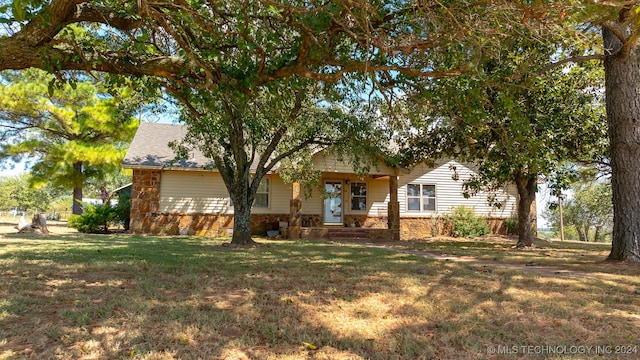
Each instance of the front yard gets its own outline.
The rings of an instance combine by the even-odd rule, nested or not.
[[[586,276],[543,276],[529,271],[451,261],[436,260],[360,245],[307,241],[265,241],[256,248],[232,249],[223,245],[225,240],[192,237],[94,236],[54,231],[49,236],[25,235],[3,231],[0,237],[0,359],[43,358],[74,359],[215,359],[420,359],[464,359],[550,357],[540,349],[556,349],[558,358],[591,358],[599,354],[611,358],[631,359],[640,356],[640,281],[638,267],[601,264],[600,247],[581,252],[570,246],[554,243],[553,249],[516,252],[505,245],[505,251],[495,247],[502,240],[470,241],[437,240],[402,244],[414,250],[452,253],[524,264],[531,262],[565,266],[584,272]]]

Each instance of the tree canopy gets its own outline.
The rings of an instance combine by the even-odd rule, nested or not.
[[[352,131],[364,123],[344,111],[355,107],[344,103],[345,90],[363,93],[386,88],[404,76],[453,76],[469,68],[481,47],[492,41],[484,31],[502,31],[509,16],[505,13],[483,17],[477,14],[491,14],[497,5],[486,3],[441,2],[351,1],[230,1],[134,2],[58,0],[46,1],[16,0],[2,9],[8,35],[0,38],[0,46],[15,50],[11,57],[0,57],[0,68],[21,69],[36,67],[64,74],[69,71],[97,71],[143,77],[180,100],[191,135],[188,139],[193,147],[205,145],[205,153],[214,160],[234,200],[234,242],[248,243],[248,213],[261,176],[278,162],[311,144],[328,145],[348,135],[336,136],[335,130]],[[437,60],[457,49],[464,39],[471,47],[445,66]],[[320,116],[310,122],[312,112]],[[321,97],[328,97],[320,107]]]
[[[600,69],[590,65],[559,68],[546,72],[541,76],[523,76],[519,73],[524,66],[548,63],[557,49],[554,45],[515,40],[486,59],[476,72],[449,79],[436,79],[425,82],[423,87],[407,98],[411,103],[422,105],[413,117],[406,152],[408,164],[448,156],[472,162],[478,166],[478,173],[463,183],[467,194],[472,195],[481,190],[494,190],[514,183],[518,191],[518,246],[532,246],[532,218],[530,208],[535,198],[538,179],[554,174],[569,159],[588,161],[600,161],[607,149],[606,123],[598,83]]]
[[[31,162],[32,184],[47,183],[55,187],[74,190],[74,213],[79,213],[81,208],[78,202],[82,200],[82,189],[88,179],[102,179],[110,172],[119,172],[126,147],[137,127],[137,120],[131,117],[129,106],[120,106],[117,99],[98,89],[95,85],[87,81],[70,84],[61,85],[59,89],[50,87],[54,80],[53,76],[40,71],[31,70],[23,73],[9,73],[4,77],[6,84],[0,85],[0,134],[4,141],[0,148],[0,157],[4,160],[20,161],[24,159]],[[126,91],[119,96],[128,96]]]
[[[45,211],[52,210],[53,203],[62,195],[60,191],[49,185],[45,185],[34,188],[30,186],[31,181],[29,173],[20,176],[6,177],[0,177],[0,210],[4,211],[11,210],[17,210],[17,215],[26,212]]]
[[[233,1],[119,2],[108,0],[13,0],[0,5],[0,19],[5,26],[0,41],[0,69],[23,69],[34,67],[63,74],[67,71],[96,71],[152,78],[154,83],[179,98],[227,84],[248,94],[257,94],[257,89],[272,82],[295,77],[348,86],[357,80],[369,82],[360,90],[385,90],[412,78],[435,78],[455,76],[476,68],[487,54],[502,48],[501,42],[523,37],[543,44],[550,29],[560,31],[565,38],[563,49],[571,49],[536,69],[525,66],[520,73],[543,72],[564,63],[596,59],[604,61],[607,78],[606,92],[611,150],[612,178],[615,219],[612,259],[640,260],[640,220],[640,199],[628,195],[640,192],[640,159],[640,148],[637,144],[638,124],[630,120],[639,118],[640,106],[633,102],[639,75],[636,52],[639,37],[637,1],[606,1],[584,0],[543,2],[483,1],[404,1],[390,0],[368,1]],[[604,46],[597,46],[593,36],[603,27]]]

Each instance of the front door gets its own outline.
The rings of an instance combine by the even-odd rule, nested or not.
[[[342,202],[342,181],[325,181],[324,217],[324,225],[330,225],[341,224],[343,223]]]

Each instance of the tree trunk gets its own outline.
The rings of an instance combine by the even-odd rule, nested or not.
[[[608,260],[640,262],[640,195],[640,136],[640,61],[637,40],[630,47],[629,51],[623,51],[621,40],[611,31],[605,27],[602,32],[606,56],[604,63],[606,107],[610,145],[610,158],[612,170],[611,184],[614,215],[612,246]],[[626,21],[626,13],[630,10],[622,10],[619,22],[606,25],[617,28],[617,33],[627,37],[631,34],[631,26],[636,26]]]
[[[584,242],[586,241],[584,231],[583,233],[583,228],[580,226],[576,226],[576,231],[578,235],[578,240],[582,242]]]
[[[596,225],[595,227],[594,238],[594,242],[599,242],[601,235],[600,235],[602,227],[601,225]]]
[[[257,186],[251,186],[252,180],[256,180],[256,177],[250,178],[248,170],[248,163],[238,168],[243,171],[238,171],[236,176],[232,178],[232,188],[227,187],[234,203],[234,222],[232,239],[231,244],[235,246],[257,244],[252,240],[250,224],[251,210],[257,189]],[[260,176],[259,182],[263,176]]]
[[[234,204],[234,219],[233,234],[231,244],[238,245],[244,245],[255,244],[251,237],[250,220],[251,210],[251,206],[246,204],[238,205],[240,204]]]
[[[83,212],[82,204],[83,194],[83,189],[82,184],[78,185],[79,184],[74,184],[73,192],[73,196],[72,213],[75,215],[81,215]],[[82,178],[82,162],[77,162],[73,164],[75,174],[77,178]]]
[[[518,172],[514,175],[519,197],[517,206],[518,218],[518,223],[517,227],[518,235],[518,242],[516,246],[519,248],[526,247],[531,247],[533,244],[533,233],[532,231],[533,219],[531,215],[531,206],[535,198],[537,187],[537,176],[525,176]]]
[[[584,241],[587,242],[589,241],[589,235],[590,225],[584,225]]]

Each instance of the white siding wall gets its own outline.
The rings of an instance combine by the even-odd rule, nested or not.
[[[487,200],[489,194],[482,192],[469,198],[464,198],[462,191],[463,180],[469,179],[473,172],[470,166],[451,160],[439,162],[434,169],[423,165],[415,167],[409,175],[400,176],[398,194],[401,216],[410,217],[431,216],[436,214],[441,215],[446,214],[450,208],[462,205],[475,208],[476,214],[482,216],[505,217],[516,216],[516,188],[512,186],[498,193],[498,199],[504,202],[500,210],[490,205]],[[407,210],[407,184],[415,184],[436,185],[436,212],[420,212]],[[456,182],[452,178],[454,171],[450,167],[455,165],[459,178]]]
[[[173,213],[198,213],[221,214],[233,214],[233,208],[229,206],[229,195],[220,174],[216,172],[184,171],[164,171],[161,176],[160,191],[160,212]],[[269,208],[254,207],[251,213],[258,214],[275,213],[273,214],[289,214],[289,202],[292,193],[291,186],[285,184],[276,176],[266,176],[270,179]]]

